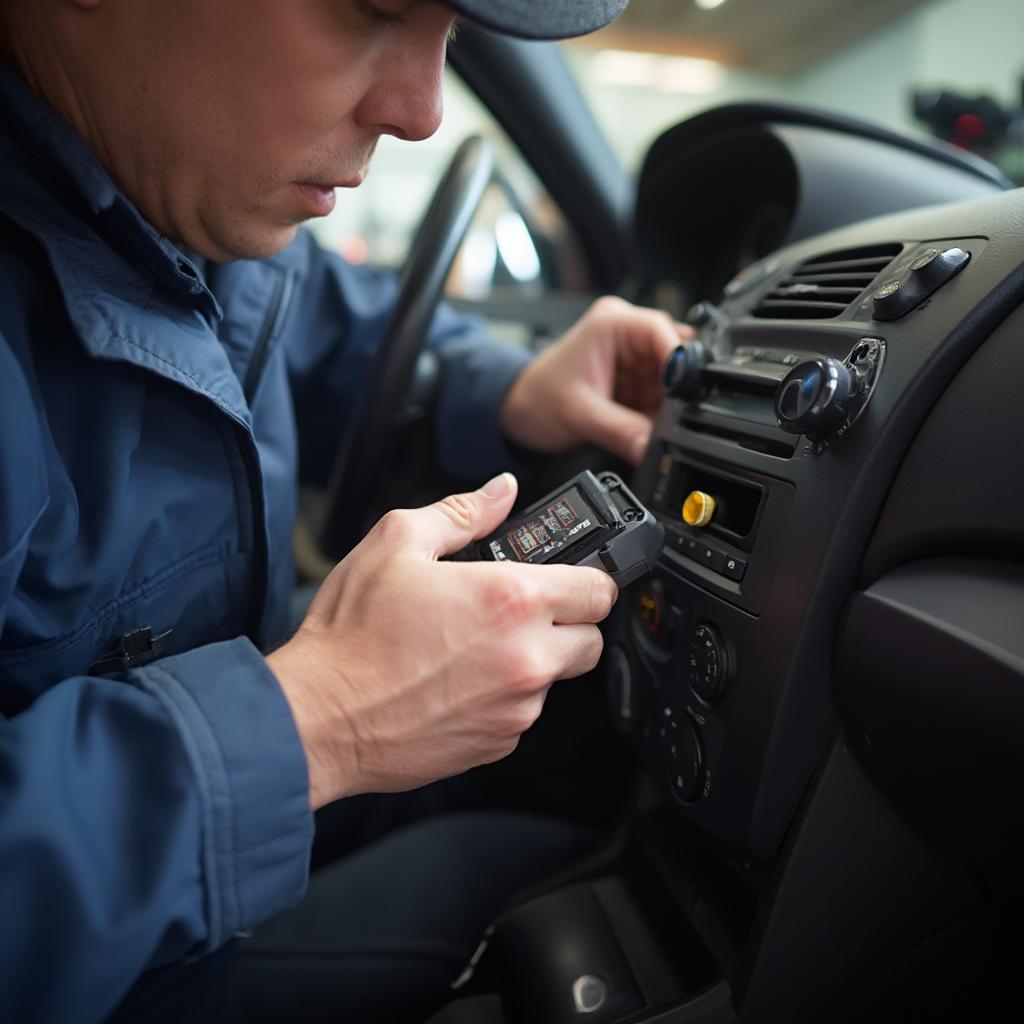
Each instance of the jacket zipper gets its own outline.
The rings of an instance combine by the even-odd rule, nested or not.
[[[254,439],[243,425],[240,447],[246,471],[253,515],[253,585],[250,593],[249,624],[248,635],[259,650],[262,645],[262,628],[269,583],[269,572],[265,514],[262,493],[262,475]],[[281,270],[276,280],[245,377],[243,392],[246,402],[250,407],[272,349],[272,343],[290,297],[293,274],[292,270]]]
[[[262,628],[269,583],[269,555],[267,541],[267,530],[262,492],[262,477],[254,440],[245,428],[241,427],[240,448],[246,472],[252,513],[253,537],[253,577],[250,592],[250,606],[248,612],[249,626],[247,634],[257,648],[261,650],[263,641]]]
[[[247,404],[251,404],[271,350],[270,343],[275,333],[275,328],[281,317],[281,311],[291,282],[292,274],[290,270],[282,270],[279,274],[273,289],[267,311],[253,349],[253,354],[246,374],[243,391]]]

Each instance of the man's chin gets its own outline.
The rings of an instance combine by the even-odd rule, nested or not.
[[[300,225],[295,224],[271,227],[264,226],[250,231],[239,231],[216,241],[218,254],[210,257],[219,262],[225,262],[244,259],[251,260],[264,259],[275,255],[283,250],[294,241]]]

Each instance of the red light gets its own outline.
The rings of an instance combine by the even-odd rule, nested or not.
[[[954,133],[961,138],[976,141],[981,139],[986,135],[987,129],[986,123],[982,117],[973,113],[965,113],[957,117],[953,123]]]

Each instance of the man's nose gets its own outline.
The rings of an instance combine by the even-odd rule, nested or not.
[[[386,68],[362,100],[356,113],[357,120],[364,127],[410,141],[424,140],[434,134],[440,125],[443,112],[442,86],[447,44],[447,31],[443,36],[431,40],[429,48],[424,44],[408,47],[388,61]]]

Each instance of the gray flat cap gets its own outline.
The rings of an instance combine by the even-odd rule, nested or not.
[[[527,39],[558,39],[581,35],[605,26],[620,14],[627,5],[628,0],[447,0],[449,6],[474,21],[499,32]]]

